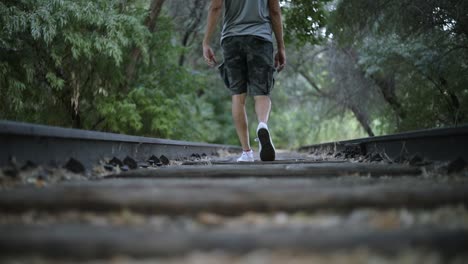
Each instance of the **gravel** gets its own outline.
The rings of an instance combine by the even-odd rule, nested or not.
[[[157,230],[201,231],[211,229],[230,229],[235,230],[244,229],[266,229],[279,227],[328,229],[343,228],[366,228],[380,230],[388,230],[415,227],[432,227],[437,226],[449,229],[468,229],[468,209],[462,205],[421,210],[393,209],[378,210],[374,209],[360,209],[349,212],[338,212],[326,211],[311,213],[298,212],[291,214],[282,212],[270,213],[263,213],[249,212],[237,217],[228,217],[207,212],[200,213],[194,216],[172,216],[152,214],[147,215],[125,210],[119,212],[105,213],[70,211],[54,213],[33,210],[21,213],[10,213],[0,212],[0,224],[22,224],[47,225],[68,223],[79,224],[87,224],[99,226],[124,226],[131,227],[144,226],[153,228]]]
[[[448,229],[461,229],[468,230],[468,209],[466,205],[453,205],[432,209],[408,209],[404,208],[384,209],[362,208],[350,211],[334,211],[330,210],[310,212],[287,213],[283,212],[265,213],[249,212],[233,218],[208,212],[202,212],[196,215],[171,216],[156,214],[143,214],[127,210],[105,213],[76,211],[72,210],[52,213],[44,211],[32,210],[24,212],[3,212],[0,208],[0,225],[17,224],[37,225],[72,224],[81,224],[98,226],[139,227],[148,227],[155,230],[192,231],[201,231],[217,229],[232,230],[258,230],[274,228],[312,228],[330,230],[341,228],[353,229],[390,230],[417,227],[434,227]],[[11,257],[0,256],[0,263],[30,263],[34,264],[51,263],[199,263],[207,264],[218,263],[365,263],[468,263],[468,254],[449,259],[432,252],[428,252],[411,249],[392,256],[384,255],[364,249],[349,251],[328,253],[298,252],[258,250],[245,254],[234,254],[221,251],[209,252],[193,252],[187,255],[168,258],[134,259],[126,256],[116,256],[110,259],[83,262],[74,260],[50,259],[39,257]],[[59,167],[50,167],[27,164],[21,167],[13,165],[0,169],[0,190],[26,186],[41,188],[61,183],[101,179],[106,175],[119,173],[122,166],[135,167],[135,161],[129,157],[123,166],[113,165],[105,162],[86,173],[74,173]],[[468,171],[465,164],[459,166],[449,174],[450,163],[426,163],[421,159],[413,158],[412,164],[424,164],[422,175],[415,177],[403,177],[397,178],[387,177],[373,178],[352,176],[313,180],[313,184],[324,186],[342,184],[352,187],[358,185],[380,184],[401,182],[402,186],[415,183],[424,186],[447,182],[456,184],[468,182]],[[355,157],[347,152],[348,159],[339,159],[329,155],[309,157],[306,159],[321,160],[345,160],[349,162],[361,162],[390,163],[385,156],[373,157]],[[153,157],[147,169],[158,169],[161,162],[168,163],[164,158]],[[244,179],[231,183],[242,186],[259,179]],[[148,180],[148,185],[157,184],[163,186],[176,183],[162,180],[156,182]],[[203,179],[192,180],[183,179],[184,184],[194,185],[203,183]],[[181,166],[182,162],[169,160],[169,166]],[[111,184],[108,180],[85,183],[88,184]],[[231,180],[219,180],[212,183],[222,185]],[[199,156],[194,158],[209,161],[206,157]],[[235,157],[222,154],[223,159]],[[115,184],[121,183],[116,180]]]
[[[397,263],[406,264],[421,263],[430,264],[449,263],[458,264],[467,263],[468,259],[468,255],[461,255],[449,259],[432,252],[411,250],[402,252],[394,256],[384,255],[363,249],[339,252],[329,254],[325,254],[306,252],[297,252],[277,251],[259,250],[240,255],[236,254],[230,254],[222,251],[208,252],[193,252],[187,255],[170,258],[135,259],[124,256],[116,256],[110,259],[104,259],[89,261],[58,260],[35,257],[11,258],[0,258],[0,262],[6,264],[56,264],[60,263],[67,264],[73,264],[77,263],[88,264],[108,263],[113,264],[156,264],[160,263],[175,264],[181,263],[196,264],[237,264],[241,263],[246,264],[281,264],[285,263],[292,264],[307,264],[312,263],[341,264],[345,263],[350,264],[372,263],[373,264],[390,264]]]

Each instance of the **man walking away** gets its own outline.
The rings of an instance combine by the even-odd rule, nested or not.
[[[242,155],[238,158],[238,162],[254,162],[253,152],[250,146],[248,127],[245,105],[247,94],[253,96],[255,103],[255,110],[259,123],[257,130],[257,135],[260,145],[260,157],[262,161],[275,161],[275,150],[267,124],[271,107],[270,93],[274,84],[273,75],[275,71],[280,71],[286,66],[286,58],[279,0],[211,0],[205,37],[203,43],[203,53],[205,61],[209,66],[214,67],[217,63],[213,50],[210,46],[210,41],[222,11],[224,14],[221,41],[224,59],[224,63],[219,66],[220,72],[226,86],[230,91],[232,96],[232,116],[243,151]],[[273,60],[273,32],[275,36],[278,50]]]

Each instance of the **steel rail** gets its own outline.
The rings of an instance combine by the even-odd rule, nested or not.
[[[0,121],[0,166],[6,166],[13,156],[19,164],[29,161],[39,164],[63,164],[71,158],[78,160],[88,169],[103,159],[115,157],[122,159],[129,156],[136,160],[145,161],[152,155],[159,156],[163,155],[170,159],[180,159],[195,154],[211,156],[217,155],[218,151],[239,152],[240,148],[233,146],[174,140],[124,135],[118,134],[48,126],[8,121]]]
[[[428,160],[445,161],[461,158],[468,159],[468,125],[461,125],[463,126],[444,128],[421,130],[382,136],[363,138],[351,140],[331,142],[300,147],[298,151],[320,154],[343,152],[346,153],[352,152],[357,154],[364,155],[375,153],[385,153],[389,158],[396,159],[406,157],[411,157],[417,155]]]

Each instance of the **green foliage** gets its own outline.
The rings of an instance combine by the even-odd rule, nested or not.
[[[468,35],[467,15],[468,11],[468,2],[461,0],[355,0],[340,0],[335,11],[332,16],[332,22],[330,26],[332,30],[341,41],[360,40],[370,32],[374,35],[385,35],[389,33],[396,32],[403,37],[413,37],[421,34],[425,34],[433,29],[444,31],[453,36],[462,36],[466,42]]]
[[[468,77],[468,36],[466,14],[468,14],[468,5],[466,1],[449,0],[439,1],[407,0],[399,1],[395,0],[389,1],[352,0],[348,1],[339,1],[335,12],[331,16],[329,28],[338,42],[343,46],[354,48],[359,56],[358,65],[366,73],[366,77],[374,81],[379,85],[384,97],[390,87],[382,86],[383,81],[390,82],[397,97],[386,97],[387,107],[380,119],[382,126],[387,127],[387,132],[400,131],[460,124],[468,121],[467,97]]]
[[[335,140],[346,138],[351,126],[358,123],[348,118],[355,118],[360,121],[361,126],[367,125],[376,135],[409,130],[446,126],[468,122],[468,71],[467,67],[468,55],[466,16],[468,12],[466,1],[423,1],[345,0],[332,3],[331,8],[336,4],[336,8],[326,18],[328,31],[332,34],[326,43],[322,42],[319,46],[305,45],[305,41],[295,41],[296,49],[288,48],[288,61],[293,70],[288,72],[286,78],[276,90],[287,90],[289,95],[276,96],[271,121],[281,142],[288,142],[286,146],[294,146],[296,142],[319,142],[323,139]],[[297,15],[295,19],[304,20],[305,15]],[[355,136],[362,135],[362,130],[351,134]],[[307,29],[307,25],[296,23],[303,29]],[[294,20],[287,16],[287,24]],[[303,37],[314,40],[313,35]]]
[[[327,4],[332,0],[282,0],[280,2],[283,7],[282,9],[284,16],[285,26],[284,24],[285,40],[289,43],[297,42],[301,45],[306,43],[315,44],[322,42],[327,36],[327,32],[324,30],[327,22]]]
[[[98,110],[100,115],[106,117],[105,122],[108,130],[119,133],[133,132],[138,131],[142,128],[141,117],[137,110],[138,110],[136,103],[131,98],[122,100],[114,96],[108,97],[103,100],[99,102],[99,106]]]
[[[313,144],[342,140],[346,140],[358,138],[366,136],[365,132],[349,111],[343,115],[337,115],[330,117],[324,118],[320,111],[308,112],[305,109],[311,109],[311,106],[298,105],[287,111],[274,111],[271,116],[271,121],[269,125],[275,140],[275,144],[284,149],[294,149],[303,146]]]
[[[74,1],[68,0],[7,0],[0,3],[0,118],[122,133],[178,139],[238,144],[236,132],[232,123],[230,97],[216,71],[206,67],[201,55],[201,43],[203,24],[201,1],[173,0],[158,18],[155,31],[150,33],[144,22],[148,14],[149,0]],[[364,136],[363,126],[377,134],[414,129],[451,125],[468,122],[468,36],[466,20],[468,5],[466,1],[452,0],[401,0],[352,0],[342,1],[320,0],[281,0],[285,24],[285,35],[288,42],[288,68],[279,77],[272,95],[273,103],[270,125],[277,146],[287,148],[319,142]],[[251,134],[255,133],[256,123],[252,99],[248,105]],[[128,70],[136,52],[141,54],[134,77],[129,78]],[[187,21],[171,14],[199,14]],[[220,48],[218,43],[212,46],[218,55]],[[171,7],[184,10],[171,11]]]
[[[365,70],[368,76],[379,74],[383,72],[391,72],[396,76],[398,94],[406,112],[411,113],[399,125],[399,130],[409,130],[443,126],[467,121],[466,116],[468,112],[465,106],[468,102],[466,96],[466,87],[468,87],[468,69],[466,63],[458,59],[465,54],[455,50],[448,53],[446,47],[451,44],[449,39],[434,41],[438,33],[434,31],[433,35],[420,36],[403,40],[396,35],[369,39],[364,41],[360,64]]]
[[[100,130],[123,133],[191,140],[216,140],[218,132],[206,133],[211,129],[219,131],[217,123],[213,121],[213,107],[196,94],[205,89],[205,81],[203,77],[177,65],[178,47],[172,44],[173,35],[172,20],[162,15],[158,21],[158,30],[152,35],[143,22],[146,18],[149,1],[71,1],[67,0],[37,1],[25,0],[21,1],[3,1],[0,5],[0,22],[4,26],[0,36],[0,89],[1,95],[0,118]],[[124,71],[135,47],[142,53],[142,62],[137,66],[137,78],[129,84]]]
[[[0,74],[1,99],[0,118],[46,123],[68,126],[73,124],[67,116],[76,116],[83,112],[93,112],[96,106],[91,103],[94,97],[112,91],[120,84],[122,77],[119,73],[127,50],[133,45],[142,46],[149,34],[140,21],[142,10],[131,8],[125,12],[120,12],[120,1],[70,1],[66,0],[36,1],[26,0],[22,1],[3,1],[0,5],[0,24],[4,25],[0,37],[0,53],[2,64]],[[74,107],[70,103],[71,98],[77,99]],[[52,117],[59,115],[59,119]],[[81,109],[82,103],[85,109]]]

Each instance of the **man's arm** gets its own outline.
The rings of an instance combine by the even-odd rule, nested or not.
[[[277,46],[278,50],[275,56],[275,68],[277,68],[278,72],[284,68],[286,64],[286,57],[285,46],[283,37],[283,33],[282,18],[280,5],[278,0],[269,0],[269,6],[270,16],[272,24],[272,29],[275,35],[277,42]]]
[[[223,4],[223,0],[211,0],[210,8],[209,9],[207,25],[205,35],[203,42],[203,55],[205,60],[208,65],[212,67],[216,65],[217,63],[214,53],[210,45],[212,35],[216,27],[219,18],[222,11]]]

